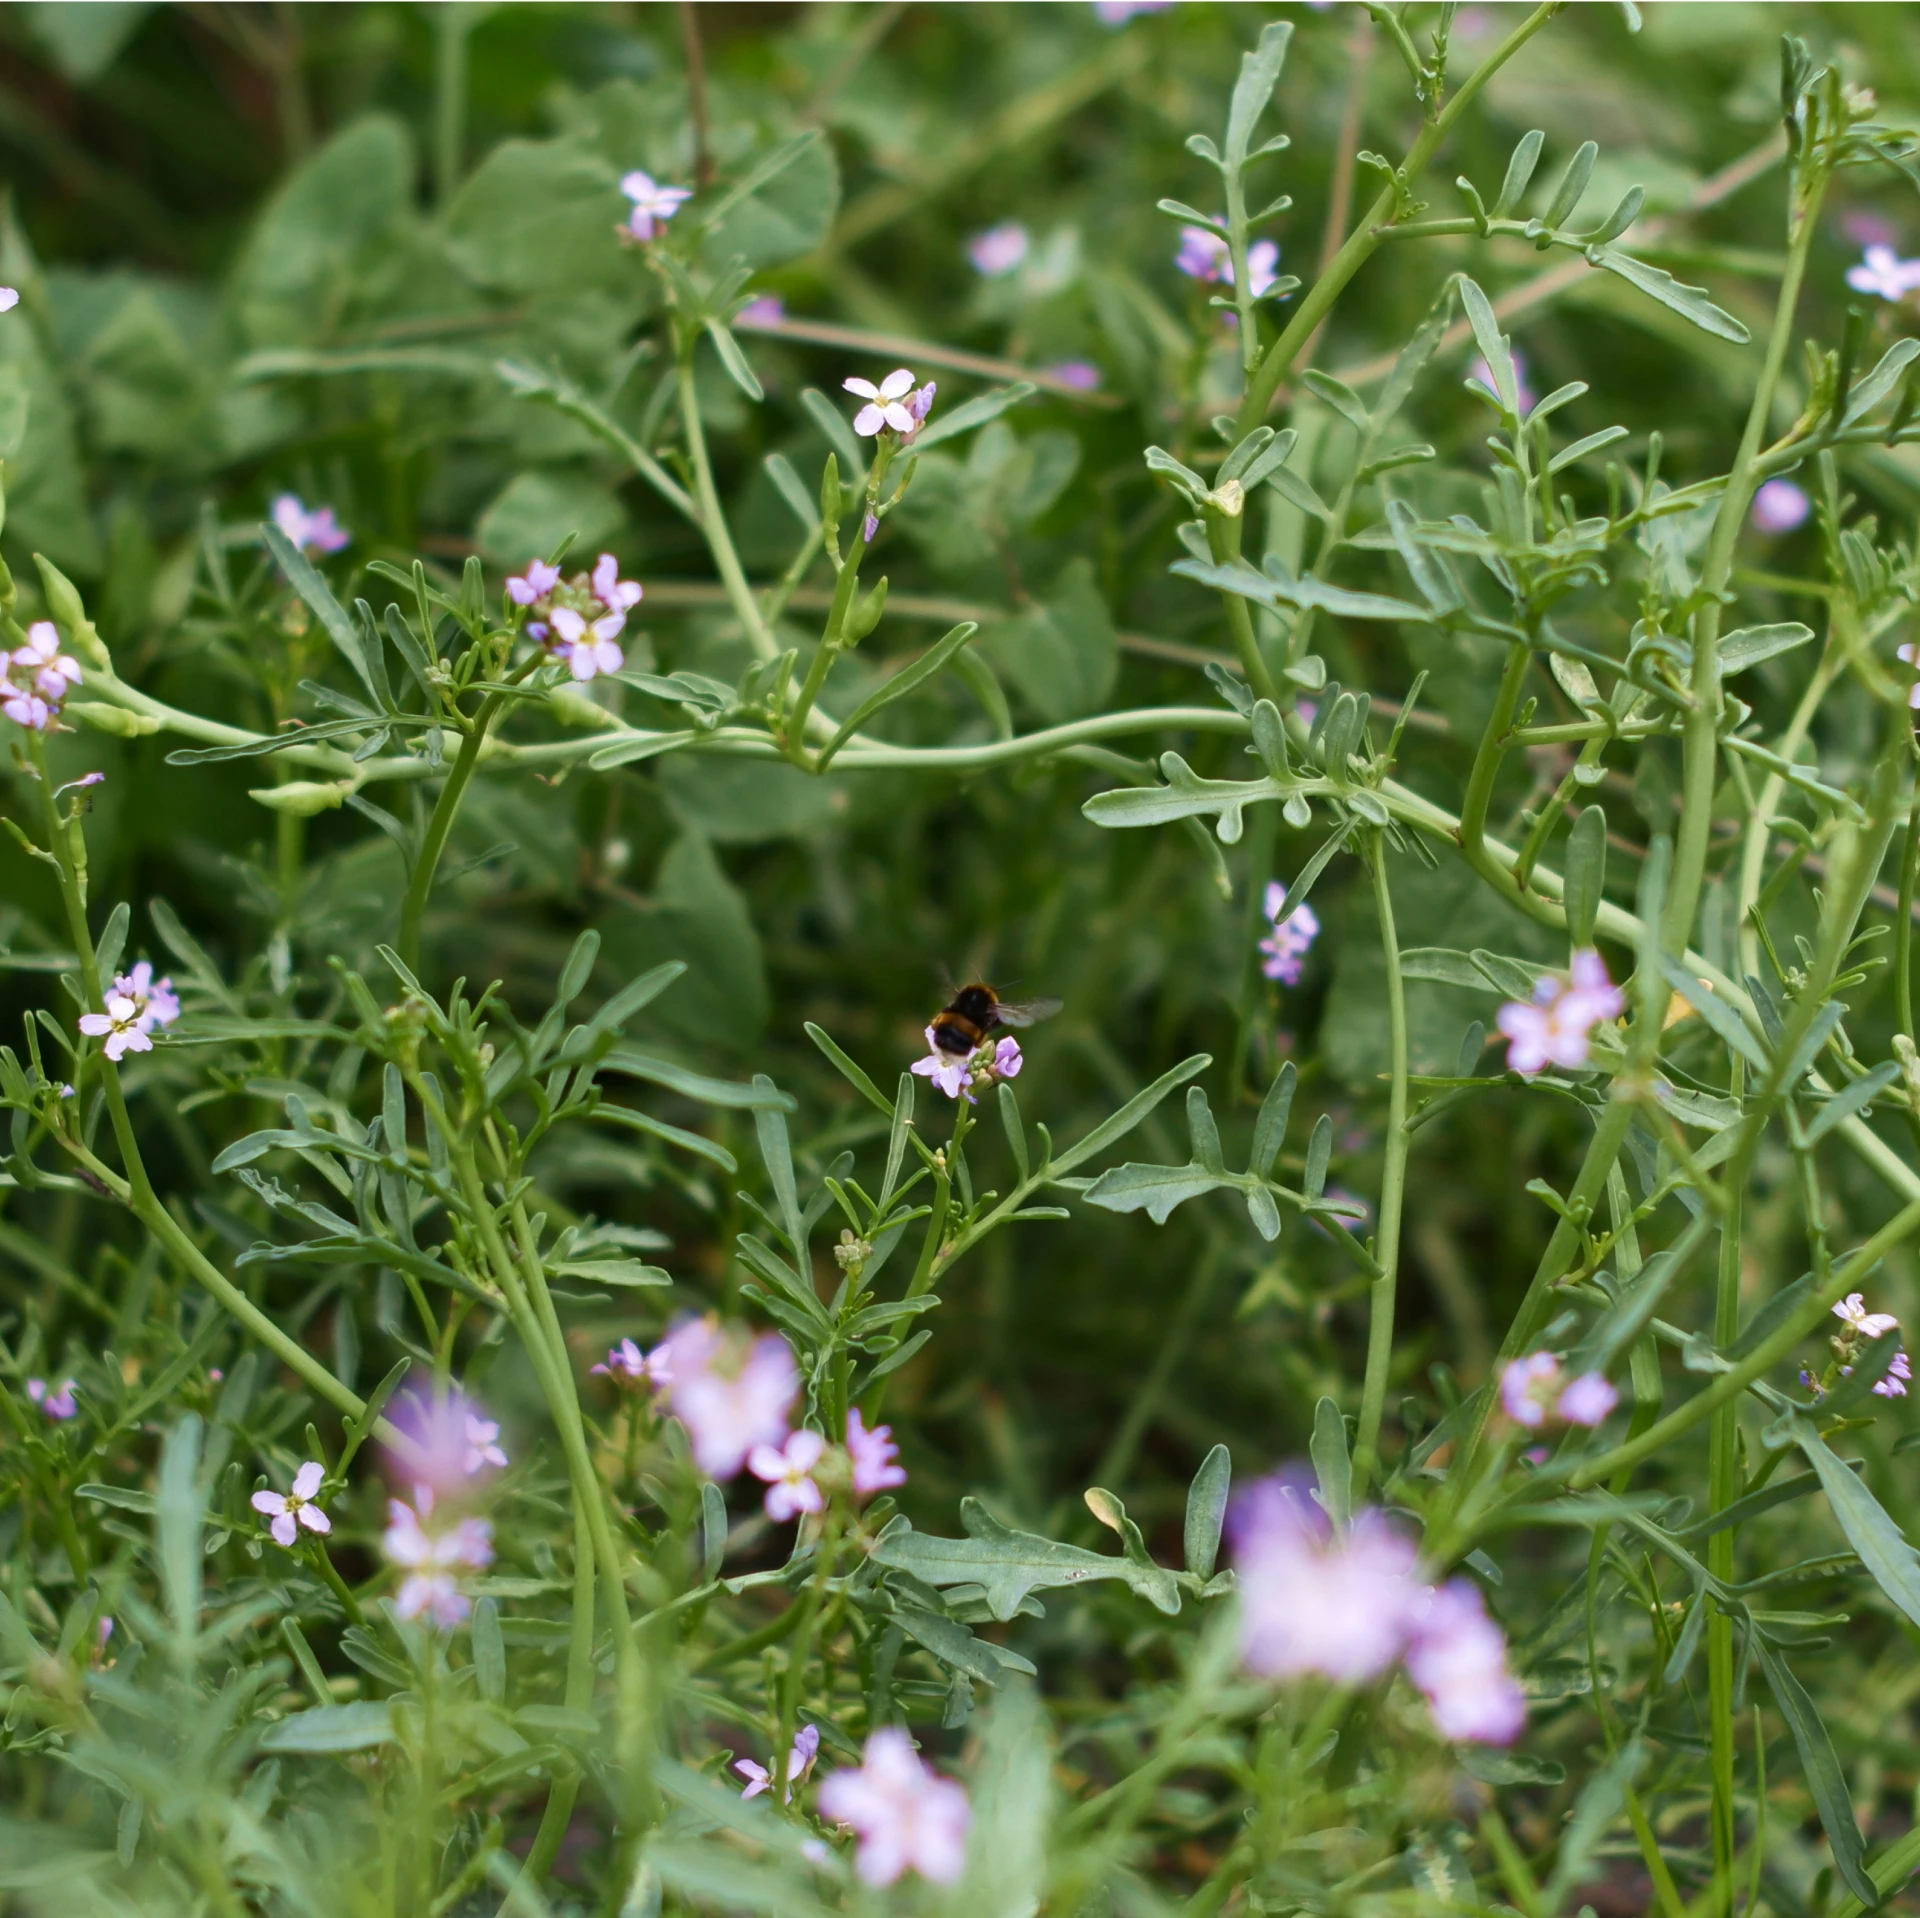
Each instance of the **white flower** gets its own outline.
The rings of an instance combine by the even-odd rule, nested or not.
[[[908,369],[898,368],[886,376],[878,387],[863,379],[851,376],[843,381],[844,389],[868,400],[853,422],[855,433],[871,438],[887,426],[904,435],[914,432],[920,421],[901,401],[914,386],[915,376]]]
[[[143,1023],[143,1010],[133,999],[117,992],[107,998],[105,1013],[87,1013],[78,1020],[80,1032],[89,1036],[104,1037],[104,1052],[109,1060],[118,1062],[127,1051],[142,1052],[152,1049],[152,1041]]]
[[[655,239],[658,231],[692,195],[692,189],[661,185],[643,171],[635,170],[624,176],[620,183],[620,191],[633,203],[628,227],[635,238],[643,242]]]
[[[1870,1313],[1865,1310],[1863,1293],[1854,1292],[1832,1307],[1833,1314],[1844,1322],[1852,1331],[1865,1338],[1876,1339],[1897,1328],[1899,1322],[1895,1316],[1888,1314]]]
[[[924,1036],[929,1049],[929,1056],[911,1063],[910,1072],[928,1078],[949,1098],[957,1099],[967,1093],[970,1076],[970,1055],[966,1053],[952,1053],[942,1049],[933,1027],[925,1028]]]
[[[1920,260],[1902,261],[1891,246],[1877,244],[1866,247],[1863,262],[1849,269],[1846,275],[1848,285],[1858,292],[1876,295],[1884,300],[1898,302],[1920,287]]]
[[[294,1545],[298,1526],[323,1536],[331,1531],[331,1523],[315,1502],[325,1474],[322,1465],[314,1460],[301,1465],[295,1476],[289,1494],[280,1494],[264,1489],[255,1492],[250,1500],[254,1509],[270,1517],[270,1532],[277,1543],[287,1549]]]
[[[504,1468],[510,1462],[498,1442],[501,1427],[498,1423],[470,1414],[465,1419],[466,1455],[464,1461],[464,1471],[467,1476],[474,1476],[488,1467]]]
[[[0,286],[0,314],[10,311],[18,304],[20,297],[18,290],[10,286]]]
[[[82,672],[77,661],[61,651],[57,630],[52,621],[35,621],[27,630],[26,643],[12,654],[13,665],[21,669],[41,695],[50,702],[64,698],[70,685],[81,684]]]
[[[638,582],[620,579],[618,562],[612,554],[602,552],[590,577],[593,594],[611,611],[624,612],[640,602],[643,596],[643,588]]]

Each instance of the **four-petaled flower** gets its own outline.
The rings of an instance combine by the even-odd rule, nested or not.
[[[871,1735],[860,1768],[835,1771],[820,1787],[816,1798],[822,1818],[852,1827],[860,1838],[855,1871],[865,1884],[877,1888],[891,1885],[910,1869],[932,1882],[950,1885],[962,1874],[971,1809],[963,1788],[935,1772],[919,1758],[906,1731],[886,1726]]]
[[[41,620],[30,625],[25,636],[26,643],[12,654],[12,664],[44,699],[54,703],[64,699],[70,686],[82,683],[82,671],[77,660],[61,651],[57,628],[51,621]]]
[[[1031,242],[1027,229],[1017,221],[1004,221],[975,236],[968,244],[968,255],[975,268],[984,278],[1001,278],[1015,271],[1027,258]]]
[[[8,679],[0,678],[0,713],[15,723],[31,731],[50,731],[58,716],[58,707],[31,690],[16,687]]]
[[[928,1056],[911,1064],[910,1071],[919,1076],[927,1077],[948,1097],[956,1100],[965,1094],[970,1078],[969,1055],[944,1051],[937,1041],[934,1028],[930,1026],[923,1031],[929,1050]]]
[[[1509,1039],[1508,1068],[1527,1076],[1535,1075],[1551,1064],[1574,1070],[1588,1063],[1590,1029],[1598,1023],[1618,1017],[1624,1008],[1624,996],[1610,981],[1602,958],[1589,948],[1573,955],[1570,982],[1564,983],[1548,975],[1537,983],[1532,1002],[1507,1002],[1497,1014],[1498,1029]]]
[[[324,1477],[324,1468],[318,1461],[307,1461],[298,1468],[289,1493],[281,1494],[264,1488],[253,1493],[250,1501],[254,1509],[271,1518],[269,1529],[274,1540],[285,1549],[294,1546],[299,1527],[323,1536],[331,1532],[331,1523],[316,1502]]]
[[[1847,270],[1847,284],[1858,292],[1876,295],[1886,301],[1899,302],[1920,288],[1920,260],[1901,260],[1890,245],[1874,244],[1866,247],[1863,261]]]
[[[490,1465],[503,1465],[507,1462],[497,1443],[499,1426],[486,1419],[481,1408],[459,1388],[451,1386],[426,1395],[411,1389],[396,1395],[388,1414],[402,1441],[388,1449],[401,1478],[430,1494],[452,1495],[465,1493],[470,1481]]]
[[[817,1758],[820,1736],[817,1726],[807,1725],[798,1730],[790,1750],[783,1802],[791,1802],[794,1787],[803,1780]],[[773,1778],[768,1770],[749,1758],[735,1761],[732,1769],[749,1781],[741,1793],[742,1800],[750,1799],[770,1790]]]
[[[299,497],[285,492],[272,501],[270,511],[274,523],[290,542],[310,555],[327,555],[338,552],[350,543],[350,532],[338,524],[331,507],[323,506],[309,511]]]
[[[1304,902],[1282,920],[1278,916],[1285,901],[1287,889],[1277,882],[1270,882],[1266,889],[1263,903],[1265,915],[1271,923],[1270,936],[1258,942],[1258,949],[1264,956],[1261,968],[1264,975],[1288,986],[1296,985],[1302,976],[1304,959],[1320,929],[1317,915]]]
[[[868,1497],[881,1491],[907,1483],[907,1474],[897,1463],[898,1449],[886,1424],[867,1430],[859,1408],[849,1410],[846,1432],[846,1447],[851,1463],[851,1483],[855,1496]]]
[[[888,426],[902,435],[911,435],[920,421],[902,401],[914,387],[914,374],[906,368],[899,368],[888,374],[878,386],[862,378],[848,377],[843,382],[844,389],[869,401],[854,418],[853,427],[858,435],[872,437]]]
[[[1781,534],[1795,530],[1807,520],[1811,511],[1811,503],[1805,491],[1791,480],[1776,477],[1766,481],[1756,490],[1750,509],[1750,517],[1754,526],[1766,534]]]
[[[1188,225],[1183,227],[1174,262],[1178,270],[1196,280],[1232,286],[1235,281],[1230,243],[1213,230]],[[1264,297],[1276,284],[1280,249],[1274,241],[1262,239],[1249,244],[1247,255],[1250,291],[1255,300]]]
[[[152,1049],[152,1041],[143,1020],[142,1008],[130,997],[116,991],[107,996],[105,1012],[83,1014],[78,1022],[80,1031],[88,1036],[104,1037],[103,1051],[108,1059],[117,1063],[127,1051],[142,1052]]]
[[[660,230],[692,195],[691,189],[660,184],[644,171],[635,170],[622,177],[619,190],[633,203],[627,228],[635,240],[649,242],[656,238]]]
[[[73,1395],[76,1388],[76,1381],[68,1377],[56,1387],[41,1379],[29,1377],[26,1382],[27,1397],[48,1417],[57,1421],[65,1421],[76,1417],[78,1408]]]
[[[508,577],[505,589],[514,603],[522,607],[532,606],[548,595],[559,582],[561,576],[560,567],[535,558],[528,561],[524,575]]]
[[[777,1523],[823,1510],[824,1497],[811,1475],[826,1449],[826,1440],[814,1431],[803,1429],[790,1433],[782,1447],[762,1442],[752,1448],[747,1461],[750,1472],[769,1486],[764,1501],[766,1514]]]
[[[618,560],[609,552],[602,552],[591,575],[591,588],[594,594],[609,610],[623,613],[639,603],[645,594],[640,582],[620,579]]]
[[[636,1384],[646,1384],[657,1390],[670,1386],[672,1382],[671,1352],[665,1342],[646,1355],[632,1338],[628,1337],[609,1350],[606,1362],[590,1367],[590,1374],[614,1377]]]
[[[435,1625],[449,1630],[466,1620],[472,1604],[457,1582],[459,1571],[484,1569],[493,1560],[491,1525],[479,1518],[465,1518],[448,1530],[427,1530],[434,1503],[430,1486],[416,1487],[416,1508],[396,1499],[389,1501],[389,1526],[382,1539],[387,1559],[407,1572],[394,1601],[396,1613],[405,1620],[427,1615]]]
[[[673,1383],[667,1388],[669,1409],[687,1430],[695,1463],[707,1477],[721,1481],[735,1477],[757,1446],[778,1446],[788,1433],[788,1415],[800,1388],[799,1372],[786,1341],[775,1333],[750,1339],[737,1330],[723,1330],[715,1319],[707,1318],[685,1321],[662,1342]]]
[[[504,1468],[510,1463],[499,1442],[500,1424],[469,1413],[465,1421],[465,1435],[466,1449],[462,1467],[466,1476],[472,1477],[489,1468]]]
[[[171,1025],[180,1017],[181,1006],[169,976],[154,980],[152,963],[143,960],[137,963],[129,973],[116,975],[112,983],[111,993],[131,999],[138,1010],[138,1020],[142,1030],[148,1032]]]
[[[1833,1306],[1832,1313],[1845,1323],[1851,1332],[1867,1339],[1876,1339],[1898,1328],[1898,1319],[1894,1315],[1866,1312],[1863,1293],[1855,1292]]]
[[[553,608],[549,619],[574,681],[586,682],[598,675],[618,672],[624,663],[624,654],[615,641],[624,626],[625,612],[617,609],[589,622],[577,610],[565,606]]]

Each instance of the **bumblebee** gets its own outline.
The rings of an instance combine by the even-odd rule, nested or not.
[[[978,982],[957,989],[949,1005],[930,1021],[933,1043],[940,1052],[963,1057],[975,1052],[998,1029],[1025,1028],[1061,1010],[1061,1000],[1044,998],[1017,1002],[1003,1000],[990,985]]]

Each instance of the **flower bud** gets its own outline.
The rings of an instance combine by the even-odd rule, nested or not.
[[[123,738],[133,738],[154,734],[160,730],[160,721],[153,716],[137,713],[125,707],[100,701],[68,701],[62,709],[62,717],[79,719],[95,729]]]
[[[52,615],[66,631],[73,646],[90,664],[111,672],[111,657],[92,622],[88,619],[81,597],[70,581],[40,553],[32,555],[41,576],[44,593]]]
[[[347,779],[334,782],[295,781],[271,787],[249,790],[249,797],[271,810],[299,817],[311,817],[324,810],[338,809],[347,795],[356,789],[357,781]]]

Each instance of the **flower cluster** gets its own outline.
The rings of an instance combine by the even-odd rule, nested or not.
[[[273,522],[289,541],[311,557],[331,555],[345,548],[350,542],[350,532],[338,524],[331,507],[323,506],[309,511],[297,495],[286,493],[278,496],[271,503],[270,511]]]
[[[1833,1306],[1833,1315],[1841,1320],[1844,1329],[1834,1335],[1831,1342],[1840,1360],[1839,1374],[1848,1376],[1865,1345],[1898,1330],[1899,1322],[1893,1314],[1867,1312],[1863,1294],[1855,1292]],[[1906,1396],[1912,1375],[1910,1361],[1903,1348],[1896,1350],[1884,1376],[1870,1388],[1875,1395],[1891,1399]]]
[[[1278,882],[1269,882],[1262,907],[1271,925],[1270,935],[1259,942],[1258,949],[1263,955],[1261,970],[1267,977],[1289,986],[1297,985],[1302,975],[1305,957],[1320,929],[1318,917],[1304,902],[1282,920],[1279,916],[1288,890]]]
[[[926,1027],[923,1035],[930,1051],[927,1056],[910,1064],[911,1073],[927,1078],[950,1099],[966,1098],[969,1104],[977,1103],[972,1087],[989,1085],[999,1080],[1016,1078],[1025,1063],[1018,1042],[1009,1036],[985,1041],[971,1053],[957,1053],[944,1049],[933,1026]]]
[[[1225,238],[1207,228],[1182,226],[1174,263],[1178,270],[1197,281],[1233,286],[1234,274],[1230,245]],[[1256,299],[1262,298],[1276,285],[1280,250],[1275,242],[1263,239],[1252,242],[1247,249],[1250,294]]]
[[[853,419],[854,432],[863,437],[874,437],[889,428],[904,442],[911,439],[927,417],[937,390],[935,381],[916,388],[914,374],[907,368],[895,368],[877,386],[861,377],[844,378],[842,388],[868,401]]]
[[[529,561],[523,574],[508,578],[505,589],[512,603],[530,613],[523,631],[568,666],[574,681],[583,682],[621,670],[625,656],[616,641],[625,627],[627,613],[642,600],[644,588],[636,581],[620,579],[618,562],[611,553],[601,553],[592,572],[563,581],[559,567],[536,558]]]
[[[493,1558],[491,1524],[480,1517],[458,1514],[456,1501],[471,1498],[486,1473],[508,1466],[499,1424],[458,1387],[440,1387],[429,1394],[407,1391],[395,1399],[388,1415],[399,1437],[387,1448],[391,1467],[412,1488],[411,1502],[398,1497],[389,1500],[389,1523],[382,1542],[386,1558],[405,1574],[394,1601],[397,1614],[406,1620],[425,1616],[442,1629],[451,1629],[467,1619],[472,1605],[460,1582],[462,1573],[484,1569]]]
[[[817,1726],[809,1725],[798,1729],[790,1750],[783,1801],[790,1804],[795,1786],[803,1780],[817,1758],[820,1736]],[[772,1774],[753,1760],[736,1760],[732,1769],[749,1781],[740,1794],[744,1801],[771,1790]]]
[[[83,1014],[77,1023],[85,1036],[102,1038],[105,1056],[116,1064],[128,1052],[144,1052],[152,1049],[152,1032],[172,1024],[179,1017],[181,1008],[170,978],[153,979],[151,962],[141,961],[127,974],[117,975],[105,995],[105,1012]]]
[[[70,1377],[63,1380],[56,1386],[38,1377],[29,1377],[25,1383],[27,1397],[49,1418],[56,1421],[72,1420],[77,1414],[78,1408],[75,1399],[76,1381]]]
[[[663,185],[643,171],[635,170],[625,174],[620,183],[620,190],[632,203],[627,225],[618,229],[623,239],[642,244],[654,241],[684,203],[692,197],[692,189]]]
[[[1873,244],[1866,246],[1863,261],[1847,270],[1846,283],[1856,291],[1877,296],[1886,301],[1898,303],[1920,289],[1920,260],[1901,260],[1890,244]]]
[[[1436,1727],[1449,1740],[1504,1744],[1517,1737],[1525,1721],[1524,1698],[1506,1663],[1504,1639],[1471,1583],[1459,1579],[1437,1589],[1420,1579],[1414,1547],[1377,1510],[1364,1510],[1339,1532],[1310,1500],[1302,1482],[1284,1476],[1264,1481],[1238,1501],[1233,1514],[1243,1663],[1258,1674],[1283,1680],[1315,1673],[1345,1686],[1372,1682],[1399,1661],[1425,1696]]]
[[[9,720],[32,731],[49,732],[58,720],[61,704],[71,687],[82,682],[82,671],[76,659],[61,650],[57,629],[51,621],[41,620],[28,626],[24,644],[9,655],[0,653],[0,710]]]
[[[403,1620],[428,1616],[435,1625],[450,1630],[470,1616],[471,1602],[458,1581],[462,1570],[483,1570],[492,1562],[492,1527],[486,1520],[471,1516],[433,1527],[435,1499],[431,1486],[419,1485],[412,1504],[396,1498],[389,1501],[389,1525],[382,1539],[386,1558],[406,1572],[394,1602],[395,1611]]]
[[[1612,984],[1600,955],[1589,948],[1573,955],[1570,982],[1544,977],[1536,984],[1532,1002],[1507,1002],[1497,1014],[1498,1029],[1509,1039],[1508,1069],[1530,1077],[1551,1065],[1573,1070],[1587,1065],[1590,1033],[1595,1024],[1621,1016],[1625,1005],[1623,993]]]
[[[1501,1406],[1509,1418],[1528,1429],[1539,1429],[1550,1417],[1569,1425],[1598,1426],[1616,1408],[1619,1393],[1601,1372],[1588,1372],[1565,1381],[1560,1360],[1549,1352],[1537,1352],[1509,1362],[1502,1370],[1500,1382]]]
[[[876,1888],[892,1885],[910,1868],[933,1883],[951,1884],[962,1874],[971,1809],[963,1788],[939,1775],[918,1756],[906,1731],[885,1726],[871,1735],[860,1767],[840,1770],[822,1782],[817,1796],[822,1817],[851,1827],[860,1837],[855,1869],[862,1882]]]
[[[293,1479],[290,1492],[282,1494],[263,1488],[253,1493],[251,1503],[254,1509],[269,1517],[271,1537],[283,1548],[293,1548],[299,1527],[323,1536],[331,1532],[331,1523],[316,1502],[324,1479],[324,1468],[318,1461],[307,1461],[300,1466]]]

